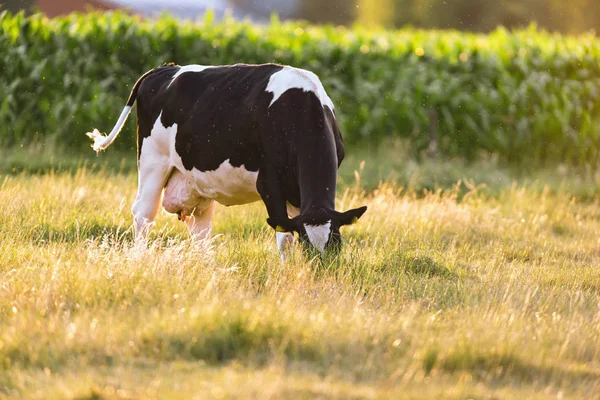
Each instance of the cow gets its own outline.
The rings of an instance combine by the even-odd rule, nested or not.
[[[138,193],[132,208],[136,238],[146,238],[161,203],[167,212],[175,214],[187,224],[192,236],[202,239],[210,235],[215,202],[228,206],[244,204],[262,200],[268,213],[267,223],[276,231],[276,240],[283,259],[286,247],[294,241],[294,233],[298,234],[299,240],[322,254],[330,250],[338,251],[341,243],[340,227],[356,222],[366,212],[366,206],[343,212],[335,211],[337,171],[344,157],[344,145],[336,119],[334,106],[318,77],[310,71],[276,64],[213,66],[190,65],[180,66],[171,63],[154,68],[141,76],[132,89],[128,100],[113,130],[106,136],[95,129],[87,134],[94,142],[92,146],[96,152],[104,150],[115,140],[137,99]]]

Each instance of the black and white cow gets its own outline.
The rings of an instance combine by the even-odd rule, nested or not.
[[[250,203],[262,199],[268,211],[267,223],[277,231],[277,243],[281,251],[294,240],[293,232],[297,232],[301,241],[309,243],[321,252],[340,247],[340,226],[355,222],[367,209],[362,207],[342,213],[335,211],[335,201],[337,170],[344,156],[343,142],[334,113],[334,107],[317,76],[309,71],[275,64],[218,66],[179,66],[171,64],[154,68],[138,79],[116,125],[107,137],[95,130],[87,135],[94,140],[93,150],[105,150],[116,138],[137,99],[138,172],[138,194],[132,209],[137,237],[145,237],[158,210],[164,190],[163,206],[167,212],[178,214],[187,224],[192,234],[200,238],[209,236],[215,201],[227,206]]]

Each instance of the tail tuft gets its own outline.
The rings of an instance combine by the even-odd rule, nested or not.
[[[119,133],[123,126],[131,110],[131,106],[126,106],[123,110],[115,126],[109,135],[107,136],[101,133],[96,129],[91,132],[86,133],[87,136],[91,138],[94,142],[92,147],[97,153],[101,150],[105,150],[115,139]]]
[[[98,153],[98,152],[107,148],[109,143],[107,143],[108,139],[108,137],[100,132],[99,133],[98,129],[94,129],[92,132],[88,132],[85,134],[95,142],[91,145],[92,149]]]

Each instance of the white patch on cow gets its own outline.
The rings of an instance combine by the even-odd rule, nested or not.
[[[290,89],[295,88],[301,89],[305,91],[312,91],[320,101],[323,107],[328,106],[333,112],[334,108],[333,103],[327,94],[320,80],[313,72],[288,66],[284,66],[281,70],[272,75],[265,91],[273,93],[273,98],[269,107],[276,102],[283,93]]]
[[[178,124],[176,123],[168,127],[163,126],[161,119],[162,119],[162,112],[161,112],[155,122],[149,136],[145,138],[142,143],[142,148],[140,156],[140,163],[145,151],[150,158],[154,155],[167,156],[171,155],[172,145],[174,149],[175,139],[178,129]]]
[[[329,239],[330,234],[331,230],[331,220],[322,225],[316,225],[316,226],[304,224],[304,227],[308,236],[309,240],[313,246],[323,253],[326,245]]]
[[[188,181],[190,181],[199,196],[214,200],[226,206],[245,204],[260,200],[260,196],[257,191],[256,184],[258,172],[247,170],[244,165],[237,167],[232,166],[229,159],[223,161],[217,169],[206,171],[201,171],[195,168],[190,171],[184,170],[181,159],[177,154],[175,166],[184,173]],[[176,153],[173,148],[174,155]]]
[[[188,72],[201,72],[208,68],[210,68],[213,66],[205,66],[193,64],[192,65],[182,66],[174,76],[168,86],[168,87],[181,75]]]

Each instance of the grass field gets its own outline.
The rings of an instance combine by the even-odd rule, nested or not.
[[[136,191],[135,159],[121,162],[110,152],[102,156],[120,167],[105,168],[88,161],[48,161],[25,150],[2,150],[0,197],[0,398],[50,399],[281,398],[600,398],[600,201],[598,176],[562,175],[556,170],[526,178],[488,163],[469,167],[460,163],[397,161],[382,155],[368,159],[361,169],[359,154],[349,158],[342,169],[338,205],[341,209],[367,204],[370,209],[358,224],[344,230],[345,246],[340,258],[321,261],[304,257],[298,251],[282,267],[262,204],[217,209],[211,243],[192,243],[176,217],[162,213],[147,246],[133,244],[130,208]],[[22,165],[37,165],[43,173],[33,173]],[[377,183],[386,176],[392,183]],[[53,170],[60,164],[68,170]]]

